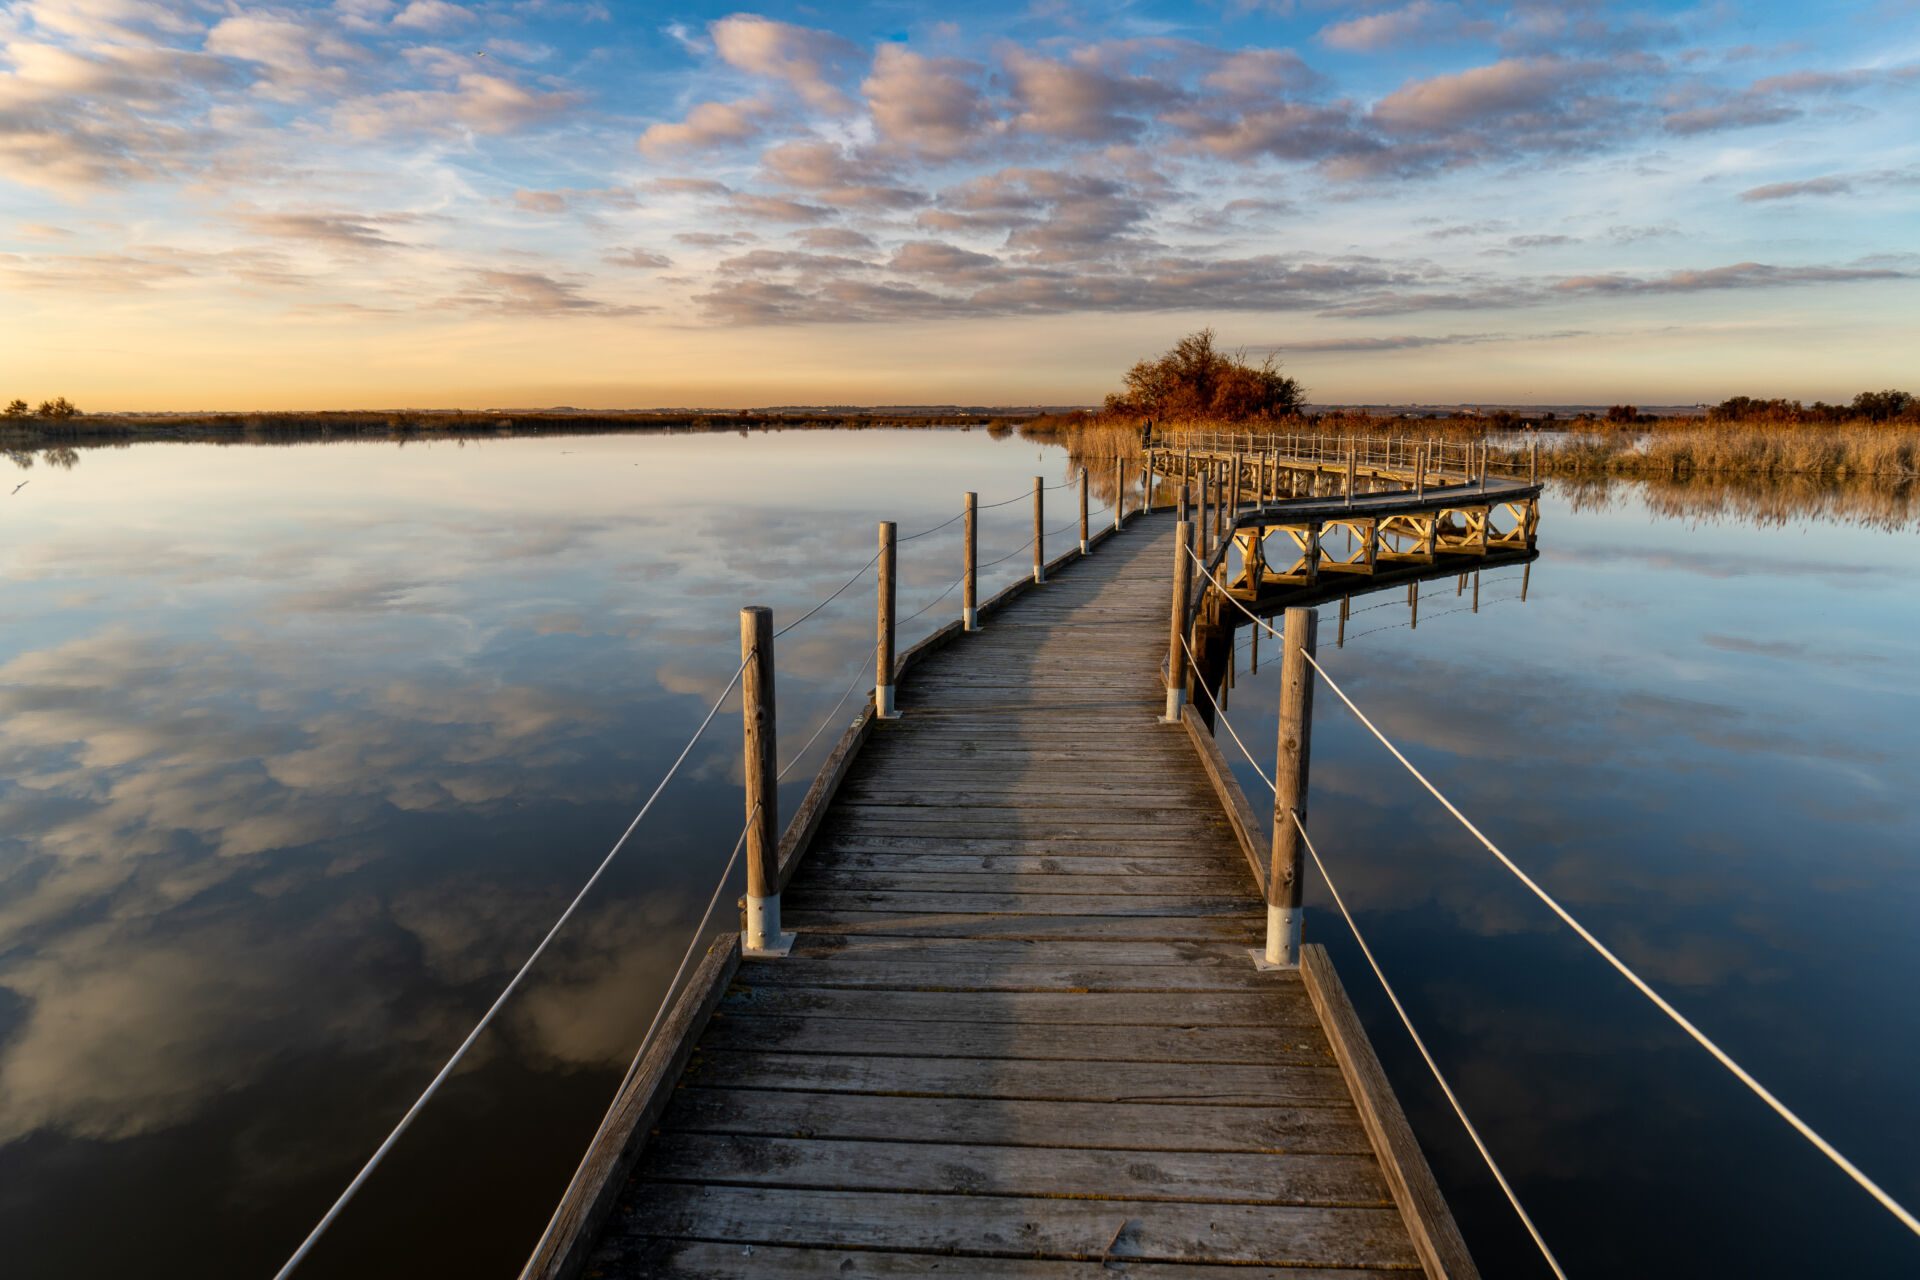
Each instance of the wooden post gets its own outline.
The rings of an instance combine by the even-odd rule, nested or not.
[[[1417,631],[1419,596],[1419,581],[1415,579],[1409,583],[1410,629]]]
[[[1528,479],[1530,485],[1538,483],[1538,440],[1529,440],[1529,456]]]
[[[1200,480],[1198,515],[1199,539],[1200,551],[1203,558],[1211,554],[1211,523],[1210,510],[1212,499],[1212,468],[1204,468]]]
[[[1336,640],[1337,647],[1344,647],[1345,630],[1350,614],[1351,595],[1344,595],[1341,599]]]
[[[1089,552],[1089,470],[1083,465],[1080,471],[1078,488],[1079,510],[1079,549],[1082,556]]]
[[[1490,441],[1483,439],[1480,445],[1479,456],[1479,487],[1482,494],[1486,491],[1488,483],[1488,472],[1490,457]]]
[[[777,776],[773,631],[771,610],[762,606],[749,606],[740,612],[740,642],[744,666],[741,685],[745,784],[747,893],[743,945],[744,954],[761,957],[782,956],[792,949],[793,935],[781,933],[778,879]]]
[[[964,547],[962,621],[964,630],[974,632],[979,630],[977,610],[977,513],[978,509],[977,492],[967,492],[964,496],[963,545]]]
[[[1523,566],[1522,590],[1519,598],[1523,604],[1527,602],[1530,578],[1531,561]]]
[[[895,719],[893,674],[895,650],[896,558],[896,523],[882,520],[878,526],[879,545],[875,677],[874,698],[877,718]]]
[[[1351,507],[1354,501],[1356,482],[1356,467],[1355,446],[1351,441],[1348,446],[1346,464],[1345,489],[1346,505]]]
[[[1180,523],[1190,523],[1190,508],[1192,496],[1192,486],[1190,480],[1182,478],[1178,491],[1177,518]]]
[[[1428,465],[1428,446],[1423,443],[1415,450],[1415,495],[1416,499],[1422,499],[1424,495]]]
[[[1236,521],[1241,507],[1241,488],[1242,472],[1241,455],[1236,451],[1232,459],[1230,471],[1230,494],[1227,518],[1230,529]]]
[[[1184,518],[1177,525],[1174,546],[1174,563],[1165,713],[1164,723],[1179,723],[1185,699],[1185,654],[1184,637],[1188,599],[1191,591],[1192,573],[1191,549],[1195,526]]]
[[[1273,840],[1267,882],[1268,925],[1264,952],[1255,952],[1256,963],[1263,968],[1298,966],[1304,878],[1300,834],[1293,817],[1305,822],[1307,806],[1314,675],[1306,661],[1316,649],[1317,614],[1313,609],[1294,607],[1285,613],[1273,822]]]
[[[1115,493],[1113,505],[1113,529],[1117,534],[1123,525],[1125,480],[1124,459],[1117,453],[1115,461]],[[1152,456],[1150,451],[1143,463],[1143,493],[1141,510],[1143,514],[1151,511],[1152,499],[1153,464]]]
[[[1037,585],[1045,582],[1044,536],[1044,477],[1034,476],[1033,497],[1032,580]]]

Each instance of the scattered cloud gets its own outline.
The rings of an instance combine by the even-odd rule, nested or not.
[[[838,85],[862,59],[862,49],[843,37],[828,31],[803,27],[750,14],[738,14],[713,22],[708,29],[718,57],[739,70],[785,82],[810,107],[837,115],[851,110],[854,102]]]
[[[734,101],[702,103],[691,109],[682,121],[656,124],[646,129],[639,140],[639,149],[646,155],[658,158],[681,152],[705,150],[715,146],[743,143],[757,137],[773,113],[771,104],[761,99],[742,99]]]
[[[1415,42],[1431,42],[1485,37],[1493,33],[1496,25],[1489,20],[1469,18],[1459,5],[1442,0],[1415,0],[1400,8],[1357,17],[1333,24],[1321,30],[1318,38],[1327,46],[1348,51],[1376,52]]]
[[[1748,202],[1762,202],[1795,199],[1806,196],[1851,195],[1870,188],[1920,185],[1920,164],[1899,169],[1885,169],[1861,172],[1823,175],[1814,178],[1765,184],[1744,190],[1740,193],[1740,200]]]

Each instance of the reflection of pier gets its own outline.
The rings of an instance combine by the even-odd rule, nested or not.
[[[1215,589],[1203,592],[1192,610],[1190,679],[1221,697],[1232,678],[1235,632],[1249,623],[1248,612],[1268,618],[1289,608],[1339,602],[1333,639],[1344,646],[1353,599],[1405,585],[1409,627],[1418,628],[1421,582],[1456,578],[1462,595],[1470,583],[1477,613],[1481,571],[1520,563],[1524,601],[1538,537],[1540,484],[1488,476],[1483,452],[1467,445],[1344,438],[1207,434],[1149,450],[1149,470],[1175,489],[1182,514],[1195,516],[1199,572]],[[1213,718],[1211,698],[1200,698],[1195,709],[1210,726]]]

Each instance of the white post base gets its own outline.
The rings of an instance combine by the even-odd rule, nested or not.
[[[1082,556],[1086,556],[1089,552],[1089,542],[1086,540],[1081,540],[1079,544],[1079,551]]]
[[[1184,688],[1178,686],[1167,689],[1166,714],[1160,722],[1170,724],[1176,724],[1181,722],[1182,716],[1182,710],[1185,704]]]
[[[963,630],[967,632],[977,632],[981,630],[978,619],[976,608],[966,607],[962,611]]]
[[[780,932],[780,899],[778,894],[762,898],[746,895],[746,926],[742,944],[742,956],[753,958],[779,958],[789,955],[795,941],[795,934]]]
[[[1043,567],[1035,565],[1032,576],[1033,582],[1037,585],[1045,583],[1045,571]]]
[[[888,684],[875,687],[876,716],[880,719],[893,719],[900,717],[895,705],[895,686]]]
[[[1302,913],[1300,909],[1269,905],[1266,943],[1264,949],[1256,948],[1248,950],[1256,969],[1263,971],[1298,968]]]

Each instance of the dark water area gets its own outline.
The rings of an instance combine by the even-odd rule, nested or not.
[[[257,449],[158,444],[83,453],[72,468],[35,466],[5,505],[0,688],[0,1251],[8,1276],[271,1276],[492,1000],[664,774],[738,664],[738,607],[763,602],[784,626],[872,556],[876,519],[910,534],[950,518],[969,487],[988,503],[1069,478],[1064,451],[981,431],[631,436]],[[1452,583],[1423,585],[1418,630],[1408,627],[1404,588],[1355,601],[1342,649],[1322,621],[1328,670],[1494,839],[1781,1096],[1908,1204],[1920,1201],[1920,1011],[1909,992],[1920,954],[1920,811],[1912,762],[1920,728],[1920,547],[1911,532],[1821,509],[1716,520],[1638,486],[1549,490],[1525,605],[1515,567],[1483,574],[1478,613]],[[1574,1275],[1907,1275],[1920,1257],[1913,1240],[1601,964],[1434,805],[1329,696],[1316,704],[1311,830],[1379,959],[1545,1234]],[[302,1276],[515,1275],[623,1073],[740,830],[738,711],[729,703],[554,949],[301,1272]],[[1488,1275],[1532,1275],[1529,1250],[1314,878],[1306,936],[1329,945]],[[862,693],[874,608],[870,576],[777,646],[783,804],[792,807]],[[903,644],[958,615],[956,525],[901,547]],[[1246,631],[1226,714],[1258,752],[1274,741],[1272,646],[1249,674]],[[1022,499],[983,514],[983,563],[1027,539],[1030,509]],[[983,573],[983,592],[1021,576],[1019,555]],[[1064,490],[1050,495],[1049,527],[1072,517]]]

